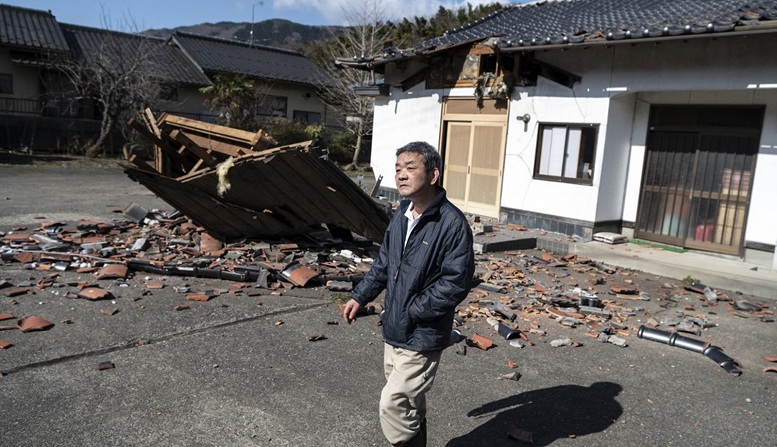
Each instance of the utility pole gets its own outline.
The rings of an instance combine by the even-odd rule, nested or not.
[[[253,48],[254,38],[254,34],[255,12],[255,7],[256,5],[263,6],[263,1],[259,1],[252,4],[252,16],[251,25],[250,38],[250,42],[249,46]]]

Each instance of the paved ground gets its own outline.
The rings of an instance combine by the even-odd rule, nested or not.
[[[380,327],[375,316],[362,317],[351,326],[341,323],[330,292],[322,287],[295,288],[278,295],[259,289],[202,302],[188,301],[173,289],[185,283],[195,290],[228,289],[227,281],[136,274],[124,283],[105,279],[98,283],[112,292],[113,299],[96,301],[66,298],[79,281],[95,282],[88,274],[61,272],[57,286],[13,299],[0,294],[0,313],[12,313],[16,319],[35,314],[56,324],[47,331],[0,330],[0,338],[14,345],[0,352],[1,379],[0,437],[7,446],[383,446],[375,409],[382,384]],[[539,261],[540,251],[480,255],[480,270],[515,268],[513,285],[503,293],[477,291],[460,309],[466,309],[472,301],[511,297],[520,309],[515,322],[533,344],[519,350],[493,331],[482,316],[464,318],[463,334],[489,336],[497,345],[486,352],[470,346],[465,357],[447,349],[430,401],[429,446],[521,446],[506,436],[511,425],[532,432],[535,445],[599,446],[603,445],[722,446],[777,445],[777,373],[762,371],[768,364],[760,356],[777,354],[777,326],[751,313],[732,311],[732,301],[760,302],[773,310],[774,302],[720,289],[722,300],[712,306],[701,294],[684,291],[679,281],[636,271],[573,262],[565,267],[551,267]],[[69,220],[120,217],[113,211],[134,202],[150,208],[167,206],[115,168],[7,163],[0,167],[0,232],[17,225],[35,226],[41,219]],[[560,291],[582,286],[623,309],[620,317],[628,347],[622,348],[587,337],[585,327],[563,328],[546,312],[532,311],[537,282]],[[637,338],[635,329],[652,318],[662,322],[701,318],[711,326],[692,338],[713,342],[742,365],[743,375],[734,378],[701,354]],[[24,270],[19,263],[0,264],[0,283],[35,283],[50,272]],[[607,293],[614,284],[631,285],[651,297],[650,301],[631,301]],[[568,337],[582,346],[551,347],[551,341]],[[160,280],[166,287],[144,293],[146,281]],[[518,371],[520,380],[499,380],[501,375]],[[98,363],[111,361],[115,368],[98,371]],[[188,310],[174,311],[175,305],[189,305]],[[0,321],[0,326],[13,326],[14,320]],[[547,332],[544,336],[529,332],[533,328]]]

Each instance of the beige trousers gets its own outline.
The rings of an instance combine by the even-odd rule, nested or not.
[[[384,343],[384,372],[387,382],[382,391],[380,402],[380,422],[385,437],[392,444],[397,444],[411,439],[418,431],[422,422],[426,417],[426,393],[431,389],[438,367],[442,351],[421,353],[395,347]]]

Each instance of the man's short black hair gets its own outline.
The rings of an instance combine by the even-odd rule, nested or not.
[[[437,150],[427,142],[419,141],[415,141],[407,144],[396,151],[396,157],[403,153],[410,152],[419,154],[422,158],[427,172],[432,172],[436,167],[441,173],[442,169],[442,163],[441,158]]]

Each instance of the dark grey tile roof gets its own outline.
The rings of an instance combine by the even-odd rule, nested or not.
[[[146,53],[148,63],[153,65],[153,69],[162,81],[199,86],[206,86],[212,84],[207,77],[179,48],[168,44],[168,39],[164,39],[68,24],[61,24],[62,31],[76,56],[88,62],[95,62],[98,55],[105,54],[133,54],[140,49]],[[131,63],[133,60],[117,58],[116,63]]]
[[[599,41],[637,40],[647,38],[661,39],[682,35],[724,33],[733,31],[756,32],[763,30],[777,31],[777,0],[548,0],[508,6],[466,26],[450,30],[443,35],[405,50],[390,49],[379,55],[374,55],[372,60],[352,60],[348,65],[362,65],[369,62],[378,64],[491,38],[497,38],[493,44],[503,49],[536,48],[552,45],[568,45],[583,44]]]
[[[173,36],[173,40],[179,44],[195,62],[207,72],[224,72],[237,73],[261,79],[273,81],[281,81],[311,85],[319,85],[325,82],[330,82],[328,74],[303,55],[294,51],[273,47],[253,45],[246,43],[178,31]]]
[[[70,50],[55,18],[50,12],[0,4],[0,45],[31,51],[45,51],[66,52]]]

